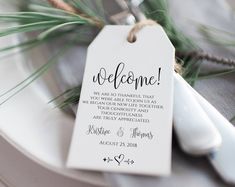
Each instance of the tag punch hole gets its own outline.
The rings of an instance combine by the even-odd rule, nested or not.
[[[135,43],[137,39],[136,35],[135,35],[131,38],[127,37],[127,41],[130,43]]]
[[[157,23],[155,21],[147,19],[135,24],[133,28],[129,31],[127,38],[127,41],[130,43],[135,43],[137,39],[136,35],[143,27],[148,26],[156,25]]]

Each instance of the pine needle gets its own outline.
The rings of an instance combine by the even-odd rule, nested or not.
[[[79,0],[63,1],[76,11],[67,11],[60,7],[53,7],[46,1],[40,1],[32,0],[27,3],[23,11],[0,14],[0,21],[7,23],[17,23],[17,25],[4,27],[0,29],[0,37],[6,36],[12,34],[25,33],[37,31],[38,35],[34,38],[24,42],[0,49],[1,54],[16,49],[21,52],[31,49],[53,39],[58,39],[64,36],[69,38],[74,35],[77,35],[80,30],[84,27],[97,26],[99,29],[105,21],[105,11],[102,5],[102,0],[98,0],[94,1],[90,0]],[[177,54],[195,51],[200,51],[200,50],[193,41],[179,30],[172,20],[168,8],[167,0],[145,0],[140,7],[148,18],[155,20],[162,25],[168,36],[176,49],[176,54]],[[209,72],[206,74],[200,74],[200,71],[202,60],[189,55],[187,56],[175,56],[183,67],[184,71],[183,75],[189,83],[193,85],[196,80],[216,77],[230,74],[235,72],[235,69],[229,69],[213,72]],[[56,61],[60,57],[70,48],[68,43],[68,47],[62,49],[46,63],[24,80],[9,90],[1,94],[0,97],[9,96],[2,102],[3,104],[37,79],[51,67]],[[200,29],[204,34],[208,41],[215,42],[218,44],[229,46],[235,46],[233,41],[227,39],[228,37],[233,37],[233,34],[211,27],[207,27],[201,24]],[[62,100],[57,106],[63,108],[79,101],[80,91],[81,85],[76,87],[68,90],[52,100],[53,101]],[[89,32],[83,32],[79,38],[80,43],[84,41],[89,42],[92,40],[93,36],[88,35]],[[50,4],[56,1],[50,0]],[[222,36],[221,38],[217,36]]]
[[[25,79],[10,89],[0,95],[0,97],[2,97],[6,95],[11,94],[5,99],[0,104],[0,105],[4,104],[6,102],[17,94],[29,85],[34,81],[44,74],[52,65],[56,63],[58,58],[64,54],[65,54],[68,49],[73,45],[74,41],[73,41],[71,42],[70,42],[66,45],[57,53],[45,64],[43,65],[33,73]]]

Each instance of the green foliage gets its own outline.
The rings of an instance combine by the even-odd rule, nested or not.
[[[71,89],[67,90],[49,102],[49,103],[54,102],[60,103],[56,106],[63,109],[67,107],[69,105],[78,103],[80,97],[81,85],[78,86]],[[63,98],[62,100],[61,102],[61,98]]]
[[[71,43],[71,41],[59,50],[55,55],[50,58],[48,62],[43,65],[34,72],[29,76],[27,78],[20,82],[16,85],[10,89],[0,95],[0,97],[6,96],[6,99],[2,102],[0,104],[1,105],[3,104],[13,97],[21,91],[28,86],[34,81],[37,79],[47,71],[52,65],[56,63],[58,58],[67,52],[67,50],[71,47],[75,40],[73,41]]]
[[[11,53],[15,53],[14,49],[17,49],[17,52],[23,52],[48,42],[50,42],[63,36],[65,37],[72,38],[70,37],[76,38],[76,42],[90,42],[92,37],[92,33],[90,31],[92,26],[90,22],[79,15],[67,12],[66,11],[51,7],[46,3],[44,1],[44,4],[40,3],[33,4],[29,3],[27,6],[23,6],[23,10],[18,12],[12,12],[8,13],[0,14],[0,22],[6,24],[6,27],[0,29],[0,37],[2,37],[14,34],[35,32],[38,33],[34,38],[9,46],[0,49],[1,53],[5,52]],[[6,98],[0,105],[4,103],[14,96],[37,79],[47,71],[58,59],[62,55],[68,50],[66,46],[66,50],[62,47],[58,53],[42,66],[34,72],[27,78],[19,83],[9,90],[5,92],[0,94],[0,97],[7,96]],[[73,42],[68,46],[72,47],[75,42]],[[11,22],[11,27],[7,24]],[[68,43],[72,42],[68,39]],[[12,27],[12,23],[16,23],[13,25]]]
[[[168,8],[168,5],[166,0],[145,0],[141,7],[147,17],[156,21],[163,27],[167,34],[177,51],[185,51],[194,50],[197,48],[196,46],[191,39],[184,35],[176,26],[171,18]]]
[[[227,31],[210,26],[201,24],[199,24],[198,29],[199,27],[199,31],[203,34],[204,38],[204,39],[213,44],[222,46],[223,47],[235,47],[235,39],[234,41],[235,34]]]
[[[64,27],[71,25],[83,25],[88,24],[90,23],[86,20],[82,19],[78,16],[74,14],[68,14],[66,15],[63,11],[59,10],[60,11],[55,11],[59,14],[58,15],[54,13],[29,12],[18,12],[2,14],[0,15],[0,19],[1,21],[10,22],[18,22],[19,24],[5,28],[0,30],[0,37],[5,36],[12,34],[19,33],[25,33],[35,31],[45,31],[40,34],[45,37],[45,36],[52,32]],[[45,10],[49,9],[54,11],[59,9],[49,8],[44,8]],[[39,34],[39,38],[40,38],[44,38],[42,37]],[[60,13],[62,12],[63,14]]]
[[[177,54],[179,52],[181,53],[198,49],[198,48],[189,37],[188,37],[179,30],[172,20],[168,9],[168,5],[166,0],[145,0],[141,7],[143,11],[147,17],[154,20],[160,24],[163,27],[176,50],[176,57],[177,63],[181,64],[183,68],[183,77],[186,78],[191,78],[189,82],[189,83],[193,85],[199,74],[200,66],[200,65],[197,60],[194,59],[186,56],[185,58],[178,57]]]
[[[108,24],[106,12],[103,7],[102,0],[64,0],[79,10],[82,14],[76,14],[52,7],[47,1],[27,0],[23,0],[24,4],[20,7],[20,11],[0,14],[0,22],[11,23],[11,25],[0,29],[0,37],[2,37],[14,34],[35,32],[35,37],[17,44],[0,49],[0,53],[7,52],[17,48],[19,52],[23,52],[38,46],[62,37],[68,38],[68,43],[66,47],[62,47],[61,50],[46,63],[26,79],[21,82],[11,89],[0,95],[0,97],[9,95],[3,103],[5,102],[15,95],[20,91],[37,79],[51,67],[58,59],[62,55],[71,47],[76,43],[69,40],[69,38],[76,38],[76,42],[84,42],[89,43],[94,38],[93,31],[95,25],[86,17],[93,17],[96,19]],[[234,69],[227,69],[207,74],[200,74],[201,60],[191,56],[184,55],[183,57],[178,55],[179,53],[183,54],[191,51],[198,50],[198,48],[191,39],[182,33],[173,22],[169,13],[167,2],[166,0],[145,0],[141,7],[142,10],[148,18],[155,20],[162,25],[171,41],[176,49],[176,59],[183,67],[183,76],[192,86],[197,79],[209,78],[219,76],[234,72]],[[76,87],[68,90],[53,100],[60,101],[58,106],[63,108],[73,103],[77,103],[79,98],[81,84]],[[201,30],[210,41],[215,41],[219,40],[218,34],[213,36],[214,33],[219,33],[219,31],[214,28],[207,28],[204,26],[200,26]],[[224,45],[234,46],[234,42],[228,41],[221,43]],[[16,23],[13,26],[12,23]]]

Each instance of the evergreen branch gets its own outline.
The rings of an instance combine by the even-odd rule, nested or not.
[[[56,8],[61,9],[68,12],[73,13],[78,15],[85,20],[86,20],[93,25],[97,26],[98,28],[102,28],[104,24],[103,22],[95,17],[89,16],[88,14],[80,12],[78,9],[76,9],[72,6],[62,0],[48,0],[49,3]]]
[[[51,34],[50,36],[43,38],[39,39],[38,37],[36,38],[31,39],[26,41],[11,45],[6,47],[0,48],[0,53],[3,52],[9,52],[7,53],[2,53],[2,56],[1,54],[0,59],[2,59],[17,53],[22,53],[28,50],[33,49],[33,48],[38,46],[44,43],[48,42],[66,34],[70,34],[74,31],[72,30],[66,30],[64,31],[59,31],[55,34]],[[82,41],[80,42],[84,42],[84,40],[80,40]],[[80,39],[80,38],[81,37],[77,38]],[[18,50],[13,50],[16,49]],[[84,39],[84,37],[82,38]]]
[[[60,102],[59,103],[56,107],[63,108],[64,108],[69,105],[72,104],[76,104],[79,100],[81,88],[81,85],[78,86],[70,89],[69,89],[64,92],[50,101],[48,102],[50,103],[58,100],[62,98],[66,98],[64,99]]]
[[[232,73],[235,73],[235,68],[231,68],[233,69],[229,69],[216,71],[209,72],[205,74],[199,74],[197,78],[197,80],[200,80],[214,78],[216,77],[228,75]],[[188,78],[185,79],[188,81],[192,81],[192,77]]]
[[[0,95],[0,98],[9,94],[10,94],[7,98],[3,100],[0,104],[1,105],[8,101],[9,100],[20,92],[25,88],[31,84],[31,83],[37,79],[49,69],[53,64],[57,62],[58,57],[59,57],[64,54],[70,48],[74,42],[73,40],[72,42],[70,42],[66,45],[47,62],[47,63],[43,65],[33,73],[25,79],[10,89]],[[12,92],[14,93],[11,93]]]
[[[197,51],[183,52],[177,51],[176,54],[179,58],[193,58],[197,60],[205,60],[217,63],[218,64],[220,64],[228,66],[235,67],[235,60],[231,59],[218,57],[213,55],[208,54],[208,53]]]
[[[48,0],[48,1],[53,7],[64,10],[67,12],[70,12],[76,14],[82,13],[77,9],[76,9],[68,4],[69,3],[66,3],[62,0]]]
[[[3,52],[18,48],[24,48],[33,44],[39,41],[37,39],[33,39],[31,40],[30,40],[20,43],[5,47],[4,48],[0,48],[0,52]]]
[[[81,24],[84,22],[78,21],[74,21],[72,22],[68,22],[57,25],[41,33],[38,37],[40,39],[42,39],[48,36],[48,35],[56,30],[57,30],[65,26],[77,24]]]
[[[1,16],[1,21],[11,21],[18,20],[20,21],[24,19],[24,18],[27,19],[44,20],[53,19],[57,19],[55,20],[61,19],[65,21],[65,20],[69,20],[73,18],[74,19],[78,17],[74,15],[72,15],[67,13],[67,15],[65,14],[63,15],[57,14],[61,12],[56,9],[56,14],[51,13],[39,12],[29,12],[31,11],[25,12],[14,12],[14,14],[10,13],[8,13],[0,14]],[[63,13],[65,13],[64,11]]]
[[[235,36],[235,34],[228,31],[216,28],[211,26],[200,24],[199,25],[199,31],[204,35],[204,39],[212,43],[213,44],[225,46],[230,47],[234,47],[235,45],[235,41],[233,39]]]
[[[173,21],[171,18],[170,11],[169,13],[168,5],[166,0],[146,0],[142,3],[141,8],[147,17],[147,18],[155,20],[157,22],[163,27],[172,43],[176,49],[176,51],[183,51],[194,50],[198,48],[190,38],[189,38],[185,35],[179,30],[178,30]]]
[[[61,22],[55,20],[51,20],[49,21],[41,21],[34,23],[29,23],[21,25],[11,26],[13,27],[8,27],[7,29],[3,30],[0,31],[0,37],[6,36],[11,34],[25,32],[29,32],[36,31],[44,29],[50,28],[55,25],[56,25]]]
[[[92,5],[96,4],[101,10],[102,8],[101,4],[97,4],[97,1],[67,0],[46,0],[50,5],[42,3],[38,4],[27,3],[27,11],[4,14],[0,14],[0,21],[9,22],[17,22],[21,24],[7,29],[0,31],[0,36],[5,36],[11,34],[23,32],[40,31],[39,35],[35,37],[32,41],[30,41],[0,49],[0,52],[7,51],[20,47],[21,51],[29,49],[49,40],[54,37],[56,39],[63,35],[70,37],[72,33],[76,33],[78,29],[82,29],[77,26],[88,26],[103,27],[105,18],[102,18],[101,14],[97,13]],[[212,62],[234,67],[234,61],[229,59],[215,57],[204,52],[199,51],[199,49],[192,40],[183,34],[172,21],[168,8],[167,1],[165,0],[146,0],[142,3],[141,8],[148,18],[155,20],[162,25],[168,36],[176,49],[176,54],[177,58],[184,62],[182,63],[184,71],[183,75],[191,85],[197,80],[225,75],[234,72],[234,69],[224,70],[217,72],[210,72],[206,75],[200,74],[200,67],[202,60],[206,60]],[[11,89],[2,94],[3,97],[11,94],[8,99],[12,97],[42,75],[55,61],[51,58],[45,65],[41,67],[20,83]],[[78,102],[80,94],[80,86],[68,90],[60,95],[55,100],[63,98],[65,99],[57,105],[59,107],[65,107],[71,104]],[[213,37],[207,36],[208,40],[213,40]],[[56,58],[64,54],[62,51]],[[72,32],[66,32],[68,28]],[[61,35],[57,34],[61,32]]]

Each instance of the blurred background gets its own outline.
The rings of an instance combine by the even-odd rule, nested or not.
[[[184,36],[194,42],[199,50],[215,57],[235,60],[235,0],[207,0],[203,1],[189,0],[167,0],[170,19],[174,21],[174,26]],[[89,184],[69,177],[63,176],[43,167],[30,159],[20,152],[2,137],[0,137],[0,187],[76,187],[91,187],[96,185],[96,179]],[[112,186],[159,186],[163,187],[168,186],[192,187],[196,186],[215,187],[228,187],[234,185],[223,182],[219,176],[208,163],[205,158],[193,158],[187,155],[178,149],[177,143],[172,143],[175,147],[173,153],[173,175],[171,180],[159,180],[155,178],[142,177],[114,176],[106,175],[106,180],[110,180]],[[219,63],[210,62],[210,60],[202,59],[203,60],[191,68],[184,77],[189,83],[213,105],[229,120],[234,124],[235,106],[235,79],[234,66],[229,66]],[[98,32],[97,28],[89,28],[89,34],[82,37],[82,41],[78,41],[78,44],[74,45],[68,53],[58,59],[58,63],[44,74],[32,85],[34,92],[46,103],[65,91],[69,89],[76,88],[81,84],[86,56],[86,48]],[[24,79],[44,64],[50,59],[51,55],[58,53],[58,46],[63,46],[69,37],[63,35],[57,40],[50,41],[43,45],[24,53],[11,55],[0,59],[0,69],[7,63],[17,63],[17,67],[23,76]],[[137,8],[137,13],[133,14],[132,10],[121,1],[102,0],[108,24],[133,24],[146,9],[143,4],[140,4],[141,9]],[[55,101],[54,105],[68,103],[68,107],[62,108],[73,120],[76,109],[77,95],[73,96],[71,103],[70,96],[75,92],[69,92],[71,95],[63,95],[60,101]],[[0,0],[0,13],[16,11],[20,3],[26,4],[30,1],[17,1],[11,0],[8,2]],[[23,42],[34,37],[39,33],[35,32],[24,34],[20,33],[13,42]],[[177,49],[186,49],[189,42],[182,40],[186,43],[179,43],[181,35],[176,39],[172,35],[170,39],[178,46]],[[5,36],[0,38],[0,44],[1,48],[8,46],[12,41],[12,36]],[[0,77],[1,80],[0,85],[4,85],[5,80],[11,80],[12,73],[6,73],[6,75]],[[12,80],[6,87],[9,89],[17,83]],[[3,29],[6,23],[3,24],[0,17],[0,28]],[[199,74],[193,74],[197,68]],[[138,5],[143,1],[136,1]],[[148,8],[154,12],[153,7]],[[172,27],[166,24],[166,28]],[[84,29],[83,33],[88,31]]]

